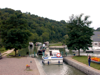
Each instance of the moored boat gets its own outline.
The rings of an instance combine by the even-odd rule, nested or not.
[[[62,55],[61,55],[59,50],[54,50],[56,49],[52,50],[46,50],[43,56],[42,57],[42,62],[45,64],[63,64],[63,59]]]

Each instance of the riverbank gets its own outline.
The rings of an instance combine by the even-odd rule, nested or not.
[[[46,74],[43,69],[40,63],[37,59],[38,58],[34,58],[36,64],[39,71],[40,75],[46,75]]]
[[[70,57],[62,57],[64,58],[64,62],[65,62],[74,67],[87,74],[88,75],[100,75],[100,70],[95,69],[89,66],[75,60]]]

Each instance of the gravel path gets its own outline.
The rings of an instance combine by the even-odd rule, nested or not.
[[[27,57],[17,58],[8,58],[4,57],[4,58],[0,60],[0,75],[40,75],[38,69],[34,60],[34,58]],[[32,69],[32,71],[26,71],[26,64],[29,64],[30,65],[30,69]],[[32,61],[32,63],[29,62]]]

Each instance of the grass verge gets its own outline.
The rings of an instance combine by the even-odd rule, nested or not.
[[[71,57],[74,59],[87,65],[88,65],[88,57],[86,56],[79,56],[81,57],[77,56],[73,56],[75,57]],[[100,64],[95,63],[91,62],[90,66],[96,69],[100,70]]]
[[[4,47],[1,47],[0,50],[1,53],[3,53],[7,51]]]
[[[18,58],[24,57],[28,54],[26,53],[29,52],[28,48],[23,48],[19,50],[18,49],[16,57],[15,56],[15,51],[14,51],[11,53],[7,55],[7,57],[12,58],[14,57],[14,58]],[[34,51],[36,55],[37,51],[36,47],[34,47],[33,53],[34,55]],[[19,57],[19,55],[20,55],[20,56]]]
[[[50,46],[62,46],[62,43],[52,43],[54,44],[50,44]]]
[[[7,55],[8,59],[9,58],[22,58],[20,56],[16,55],[16,57],[15,56],[15,51],[12,52]],[[18,51],[17,52],[18,54]]]

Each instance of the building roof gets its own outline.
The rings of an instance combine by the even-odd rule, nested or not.
[[[94,35],[92,37],[93,42],[100,42],[100,31],[94,31]]]

